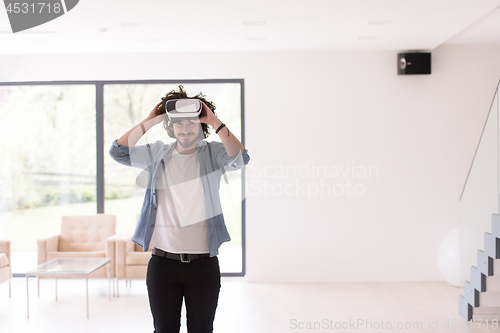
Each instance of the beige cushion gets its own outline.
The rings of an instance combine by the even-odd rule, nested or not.
[[[126,265],[143,265],[147,266],[149,262],[149,260],[151,256],[151,252],[140,252],[134,251],[126,254]]]
[[[74,252],[67,252],[56,251],[52,252],[48,252],[47,255],[47,261],[51,260],[55,258],[105,258],[105,252],[103,251],[98,251],[86,252],[82,251]]]
[[[62,219],[61,231],[59,239],[59,251],[65,251],[69,252],[74,251],[105,251],[105,240],[110,236],[115,235],[116,225],[116,217],[113,215],[97,214],[93,216],[63,216]]]
[[[9,266],[9,260],[6,254],[4,253],[0,253],[0,268],[6,267]]]
[[[133,279],[146,279],[147,275],[147,266],[139,265],[132,265],[128,266],[125,266],[125,272],[126,276],[123,278],[128,279],[126,278]]]
[[[12,275],[11,272],[10,267],[2,267],[4,268],[0,268],[0,282],[6,281],[10,279],[11,279]]]
[[[119,279],[145,279],[147,274],[147,270],[152,251],[151,247],[147,252],[144,252],[142,247],[136,243],[132,241],[132,234],[126,234],[116,241],[116,264],[115,262],[116,276]],[[140,219],[138,215],[136,219]]]

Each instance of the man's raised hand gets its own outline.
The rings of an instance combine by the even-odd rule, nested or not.
[[[162,103],[163,102],[159,102],[153,109],[149,114],[147,118],[145,119],[149,122],[147,123],[151,122],[151,126],[153,126],[161,122],[165,119],[166,113],[160,114],[160,106]]]

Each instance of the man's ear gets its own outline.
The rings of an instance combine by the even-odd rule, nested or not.
[[[200,124],[200,138],[201,140],[206,139],[205,133],[204,131],[203,124]],[[208,127],[208,125],[204,125],[207,127]]]
[[[173,128],[172,123],[168,123],[170,124],[167,127],[167,134],[169,134],[169,136],[174,137],[174,132]]]

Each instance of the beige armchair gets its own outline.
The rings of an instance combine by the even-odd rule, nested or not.
[[[149,260],[152,254],[152,249],[150,248],[147,252],[143,252],[143,248],[132,241],[132,234],[124,235],[116,240],[116,261],[117,297],[119,297],[119,279],[129,280],[136,279],[145,280],[146,278]]]
[[[111,258],[111,278],[115,278],[115,242],[121,235],[115,235],[116,225],[116,219],[115,215],[96,214],[87,216],[62,216],[61,233],[38,239],[38,264],[44,263],[55,258]],[[89,275],[89,278],[108,278],[107,265],[100,268]]]
[[[9,280],[9,297],[11,297],[11,284],[12,272],[10,262],[11,264],[11,244],[10,240],[0,240],[0,283]]]

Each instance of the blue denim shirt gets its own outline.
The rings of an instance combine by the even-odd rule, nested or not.
[[[239,170],[248,164],[250,158],[246,149],[232,157],[228,156],[222,142],[210,142],[212,157],[211,161],[207,142],[203,140],[198,140],[197,144],[198,150],[198,159],[200,166],[200,174],[204,192],[207,220],[208,240],[210,257],[217,255],[219,247],[224,242],[231,240],[225,224],[219,194],[220,181],[222,174],[226,171]],[[171,144],[165,144],[161,141],[157,141],[152,144],[141,145],[130,148],[119,144],[114,140],[109,151],[110,156],[116,161],[124,165],[140,168],[148,172],[147,187],[139,220],[132,238],[133,241],[142,247],[144,252],[148,251],[156,221],[157,204],[156,199],[156,188],[161,185],[156,183],[166,162],[172,157],[172,149],[176,147],[177,141]]]

